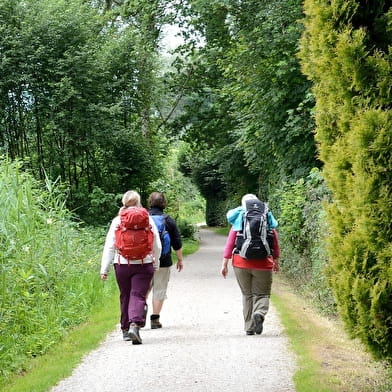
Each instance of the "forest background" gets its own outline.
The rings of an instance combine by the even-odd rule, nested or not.
[[[117,212],[120,194],[129,189],[139,190],[144,201],[151,191],[165,191],[170,203],[168,212],[178,219],[183,236],[192,237],[192,224],[204,220],[210,226],[226,226],[225,212],[238,204],[243,193],[254,192],[268,202],[280,224],[283,270],[297,288],[327,314],[340,315],[352,337],[358,337],[375,357],[389,362],[392,354],[392,310],[391,99],[391,73],[392,13],[389,2],[266,0],[177,0],[105,0],[0,0],[0,87],[1,213],[1,275],[0,354],[2,383],[13,373],[24,369],[26,358],[44,354],[67,330],[84,320],[93,306],[108,297],[115,286],[103,286],[95,279],[102,240],[107,224]],[[170,54],[161,46],[166,25],[177,25],[183,43]]]

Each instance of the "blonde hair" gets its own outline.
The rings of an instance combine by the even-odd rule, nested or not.
[[[131,207],[132,206],[137,207],[141,207],[141,198],[138,192],[131,190],[126,192],[125,192],[123,196],[122,197],[122,201],[123,207],[120,208],[120,212],[123,208]]]
[[[241,204],[243,208],[246,208],[246,203],[244,203],[248,200],[256,200],[254,199],[258,200],[258,197],[256,195],[252,194],[246,194],[242,197]]]

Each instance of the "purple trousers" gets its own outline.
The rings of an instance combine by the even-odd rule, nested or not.
[[[145,264],[114,264],[117,283],[120,291],[120,303],[121,315],[120,319],[121,325],[121,329],[128,330],[130,323],[135,323],[138,325],[145,323],[144,312],[144,308],[146,301],[146,297],[154,272],[153,263],[147,263]]]

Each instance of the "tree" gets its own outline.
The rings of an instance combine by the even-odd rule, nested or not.
[[[319,165],[316,158],[313,130],[312,111],[314,104],[310,90],[310,84],[301,73],[300,66],[296,56],[302,26],[298,21],[302,16],[301,1],[257,1],[250,0],[243,2],[232,2],[232,35],[233,45],[223,61],[224,74],[228,81],[225,91],[232,98],[231,111],[236,119],[237,127],[232,131],[238,146],[243,152],[248,170],[258,175],[262,192],[265,196],[283,180],[294,180],[307,174],[311,168]]]
[[[348,1],[324,2],[305,0],[305,31],[302,38],[301,57],[304,71],[314,83],[313,89],[316,99],[316,137],[319,144],[320,156],[324,163],[324,175],[333,194],[333,202],[328,206],[327,215],[332,235],[328,238],[330,265],[329,280],[334,292],[340,313],[352,335],[361,339],[377,357],[392,359],[392,279],[392,231],[391,184],[392,118],[390,88],[392,80],[391,73],[391,34],[392,10],[388,1],[365,2],[352,0]]]
[[[98,187],[105,193],[119,193],[130,187],[141,189],[160,175],[155,163],[161,151],[157,146],[156,130],[157,122],[153,107],[160,92],[155,88],[158,41],[164,2],[109,2],[95,4],[103,10],[99,10],[83,0],[15,1],[10,2],[0,1],[0,11],[2,35],[0,39],[1,71],[4,76],[0,82],[0,110],[2,114],[0,148],[13,158],[23,158],[39,179],[59,179],[70,187],[68,205],[80,214],[86,213],[92,191]]]
[[[225,188],[226,200],[219,199],[224,206],[239,201],[243,193],[254,192],[267,199],[273,188],[283,181],[295,179],[309,172],[311,168],[321,164],[316,159],[313,129],[312,110],[314,103],[310,90],[310,84],[301,73],[296,54],[302,27],[296,20],[301,16],[301,1],[220,1],[208,2],[201,0],[194,0],[186,10],[191,25],[204,39],[203,44],[194,45],[189,54],[189,68],[193,79],[187,82],[182,115],[178,117],[173,124],[193,146],[193,167],[203,174],[203,167],[213,164],[214,170],[199,183],[200,189],[206,187],[206,178],[213,179],[220,184]],[[198,175],[194,175],[198,181],[202,178]]]

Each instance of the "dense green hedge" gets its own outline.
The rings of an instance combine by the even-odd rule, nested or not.
[[[325,219],[324,203],[330,199],[330,193],[326,187],[324,180],[319,170],[314,168],[306,178],[300,179],[293,183],[285,183],[271,195],[270,206],[279,222],[278,230],[281,248],[281,271],[290,279],[297,290],[312,300],[313,304],[321,311],[328,314],[335,314],[336,308],[332,293],[325,276],[325,270],[329,263],[325,248],[325,242],[329,235],[329,229]]]
[[[392,359],[392,203],[392,124],[391,95],[392,75],[391,71],[392,13],[389,2],[380,0],[369,2],[351,0],[324,2],[316,0],[305,0],[305,32],[302,39],[301,57],[304,71],[314,83],[314,91],[316,98],[316,136],[320,149],[320,156],[325,164],[324,172],[327,183],[333,194],[333,201],[327,209],[327,218],[332,231],[327,245],[331,262],[328,276],[341,314],[350,332],[361,339],[377,357]]]
[[[11,373],[24,370],[28,359],[43,354],[60,339],[67,329],[85,320],[92,305],[102,303],[108,295],[113,295],[115,285],[103,285],[99,278],[99,256],[96,249],[102,249],[104,234],[97,229],[93,231],[82,229],[72,221],[70,214],[64,207],[64,200],[53,185],[48,182],[46,191],[39,186],[32,177],[21,170],[18,163],[11,164],[3,158],[0,162],[0,297],[0,387]]]

